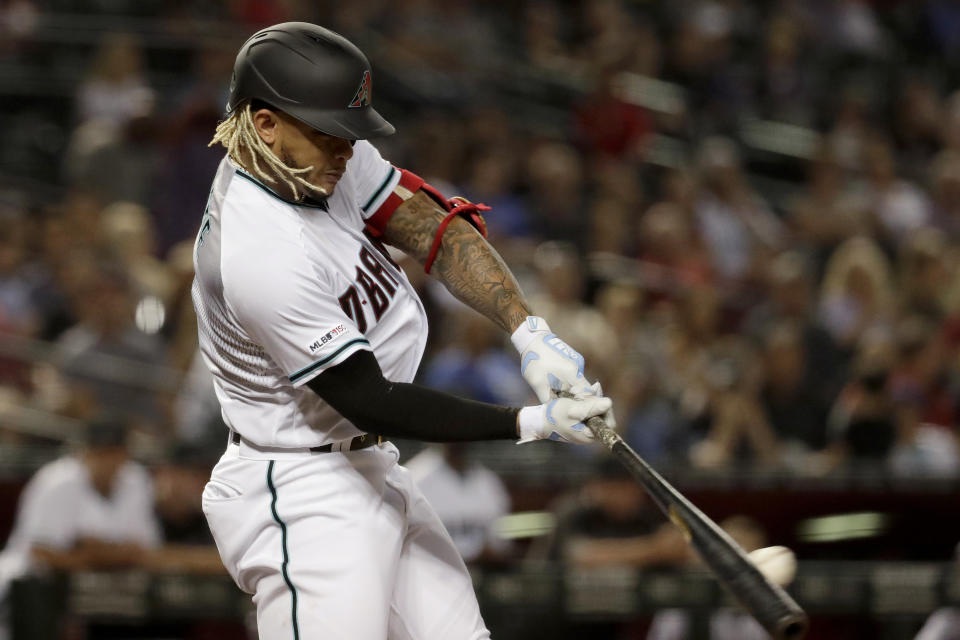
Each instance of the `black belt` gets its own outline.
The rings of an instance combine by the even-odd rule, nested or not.
[[[383,443],[383,437],[373,434],[361,434],[351,439],[348,449],[344,450],[354,451],[366,448]],[[324,445],[309,448],[309,451],[315,453],[328,453],[333,451],[333,443],[329,443]],[[233,444],[238,445],[241,443],[241,435],[237,432],[233,430],[231,440]]]

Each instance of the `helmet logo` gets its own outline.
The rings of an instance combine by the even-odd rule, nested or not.
[[[372,82],[370,70],[365,70],[363,73],[360,85],[348,108],[358,108],[370,105],[371,99]]]

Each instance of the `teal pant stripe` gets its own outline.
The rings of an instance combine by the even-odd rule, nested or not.
[[[290,578],[288,571],[289,557],[287,543],[287,529],[285,524],[278,515],[277,508],[277,501],[278,495],[272,479],[272,473],[274,466],[274,462],[272,459],[269,463],[267,473],[267,484],[272,496],[271,509],[274,520],[280,525],[282,538],[282,575],[291,593],[292,601],[292,620],[293,636],[294,640],[299,640],[299,632],[297,611],[298,607],[297,605],[298,597],[297,591]]]

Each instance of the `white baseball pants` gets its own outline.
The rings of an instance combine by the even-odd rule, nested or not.
[[[398,451],[390,442],[360,450],[340,453],[277,452],[259,453],[232,443],[215,467],[202,496],[203,509],[226,569],[240,588],[254,596],[260,640],[479,640],[491,637],[481,617],[469,574],[440,520],[398,460]]]

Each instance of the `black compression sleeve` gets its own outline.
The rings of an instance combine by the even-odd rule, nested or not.
[[[440,442],[504,439],[518,438],[516,422],[519,410],[465,399],[414,384],[390,382],[384,378],[375,356],[368,350],[355,353],[341,363],[328,369],[306,384],[342,415],[363,431],[385,436]]]

